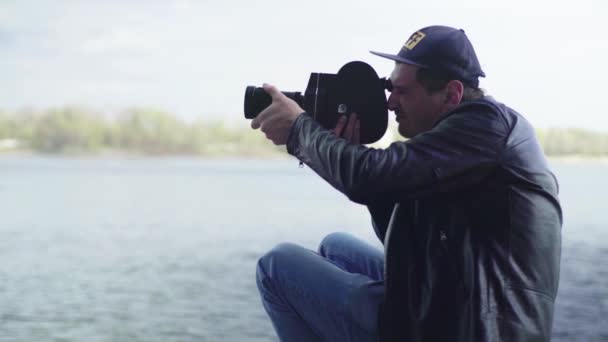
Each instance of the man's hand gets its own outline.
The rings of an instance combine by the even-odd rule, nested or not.
[[[286,144],[290,131],[297,117],[305,111],[294,101],[290,99],[283,94],[275,87],[264,83],[263,88],[272,98],[272,103],[257,116],[251,123],[251,126],[254,130],[260,128],[264,135],[276,145],[282,145]]]
[[[346,116],[341,116],[338,121],[334,129],[334,133],[338,136],[343,137],[353,143],[359,144],[360,140],[360,121],[356,113],[351,113],[347,120]]]

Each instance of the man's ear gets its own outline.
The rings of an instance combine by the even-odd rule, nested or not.
[[[444,101],[446,106],[450,107],[454,107],[461,103],[464,91],[464,86],[462,82],[458,80],[450,80],[447,84],[446,88],[445,97]]]

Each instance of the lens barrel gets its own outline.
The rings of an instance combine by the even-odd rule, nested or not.
[[[246,120],[247,119],[252,119],[256,117],[262,111],[266,108],[272,103],[272,99],[270,95],[266,93],[262,87],[248,86],[247,85],[245,93],[244,110]],[[301,106],[303,105],[303,98],[301,92],[281,92],[289,98],[293,100]]]
[[[246,87],[245,95],[244,108],[245,118],[250,119],[254,118],[264,109],[269,106],[272,102],[271,96],[266,93],[263,88],[259,87],[251,86]]]

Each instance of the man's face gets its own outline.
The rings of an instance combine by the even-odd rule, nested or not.
[[[444,111],[444,106],[445,92],[441,91],[431,94],[416,80],[416,71],[418,67],[406,64],[396,63],[392,73],[390,77],[393,87],[392,91],[388,99],[388,108],[395,112],[396,118],[399,124],[398,129],[401,135],[408,138],[412,138],[418,134],[431,129]]]

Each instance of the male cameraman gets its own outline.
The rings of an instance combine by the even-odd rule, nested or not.
[[[339,123],[333,132],[324,129],[275,87],[264,85],[274,102],[251,123],[254,129],[260,128],[276,145],[286,144],[289,151],[352,201],[367,205],[376,234],[384,244],[384,253],[346,234],[333,234],[324,239],[317,253],[292,244],[281,244],[262,257],[258,264],[257,279],[263,303],[281,340],[288,341],[549,341],[558,286],[562,219],[557,182],[550,170],[530,124],[517,112],[487,96],[478,87],[478,77],[484,76],[473,48],[464,31],[444,26],[431,26],[419,30],[408,39],[397,55],[374,53],[397,62],[391,75],[392,90],[388,102],[389,109],[395,112],[400,134],[411,139],[394,143],[383,151],[358,145],[358,122],[354,113]]]

